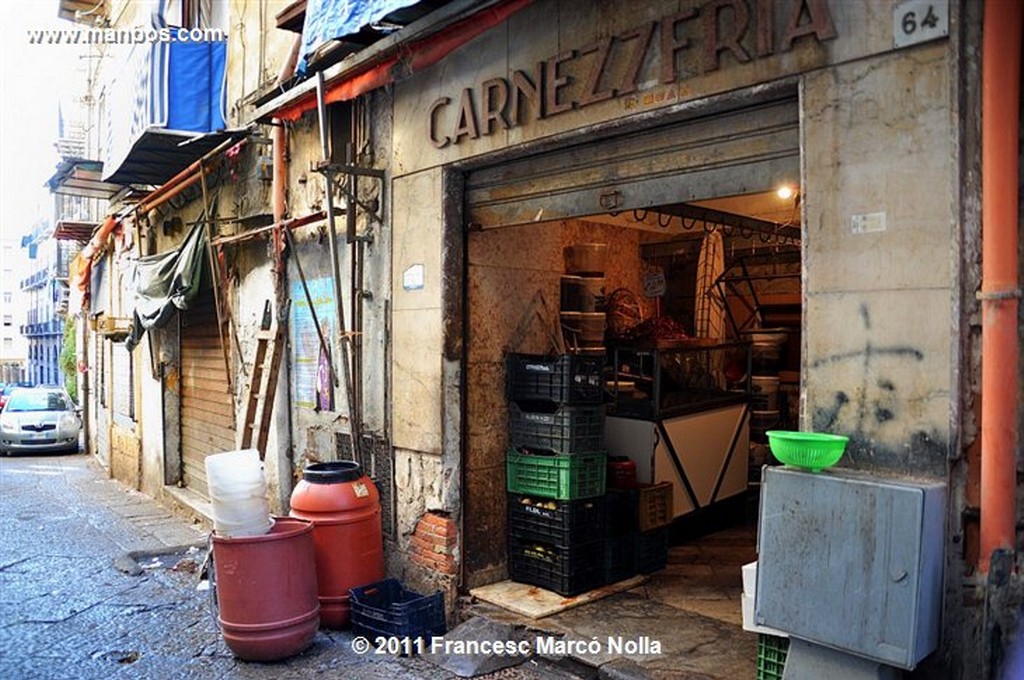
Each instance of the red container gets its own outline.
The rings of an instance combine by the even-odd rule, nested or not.
[[[636,474],[636,466],[635,462],[625,456],[614,456],[608,458],[607,467],[607,487],[615,489],[631,489],[637,487]]]
[[[313,539],[313,524],[303,520],[279,517],[268,534],[255,536],[226,537],[213,533],[213,547],[215,586],[219,610],[218,618],[226,644],[237,657],[249,661],[274,661],[287,658],[303,651],[312,643],[319,625],[319,606],[316,589],[316,572]]]
[[[291,496],[291,516],[312,521],[322,626],[326,628],[339,629],[348,625],[350,618],[349,588],[364,586],[384,579],[383,541],[381,527],[381,511],[378,493],[371,479],[364,475],[359,464],[348,461],[309,464]]]

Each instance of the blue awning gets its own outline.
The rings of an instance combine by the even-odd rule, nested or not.
[[[322,46],[333,40],[357,34],[366,27],[378,26],[389,15],[404,8],[419,4],[420,0],[307,0],[302,36],[302,50],[297,72],[301,74],[306,72],[307,62]],[[401,26],[395,25],[392,30],[397,30]]]
[[[175,42],[134,45],[109,85],[104,134],[103,182],[117,184],[160,184],[174,174],[154,177],[150,171],[138,172],[138,166],[154,167],[153,152],[175,154],[175,148],[192,139],[205,139],[204,134],[222,130],[226,127],[224,113],[224,91],[226,42]]]

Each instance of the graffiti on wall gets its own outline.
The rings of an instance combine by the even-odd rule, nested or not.
[[[842,364],[860,369],[861,383],[849,389],[836,390],[832,395],[831,402],[816,407],[812,415],[812,424],[815,431],[831,431],[841,423],[854,434],[863,437],[870,437],[880,432],[883,427],[897,419],[904,402],[893,379],[880,375],[883,360],[894,359],[916,362],[924,361],[924,353],[916,348],[904,345],[875,345],[871,339],[871,320],[869,308],[863,303],[860,307],[860,316],[864,332],[864,342],[862,347],[849,351],[832,354],[809,363],[811,370],[833,365]]]

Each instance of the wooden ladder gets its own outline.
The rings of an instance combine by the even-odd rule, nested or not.
[[[262,461],[265,457],[267,440],[281,361],[282,347],[280,332],[281,324],[272,324],[271,315],[271,305],[269,299],[265,304],[260,330],[256,334],[257,346],[253,364],[246,387],[244,401],[245,409],[239,437],[239,449],[253,448],[253,441]]]

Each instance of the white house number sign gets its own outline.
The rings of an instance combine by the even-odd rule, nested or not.
[[[949,24],[949,0],[909,0],[894,6],[893,23],[894,47],[900,48],[948,36]]]

